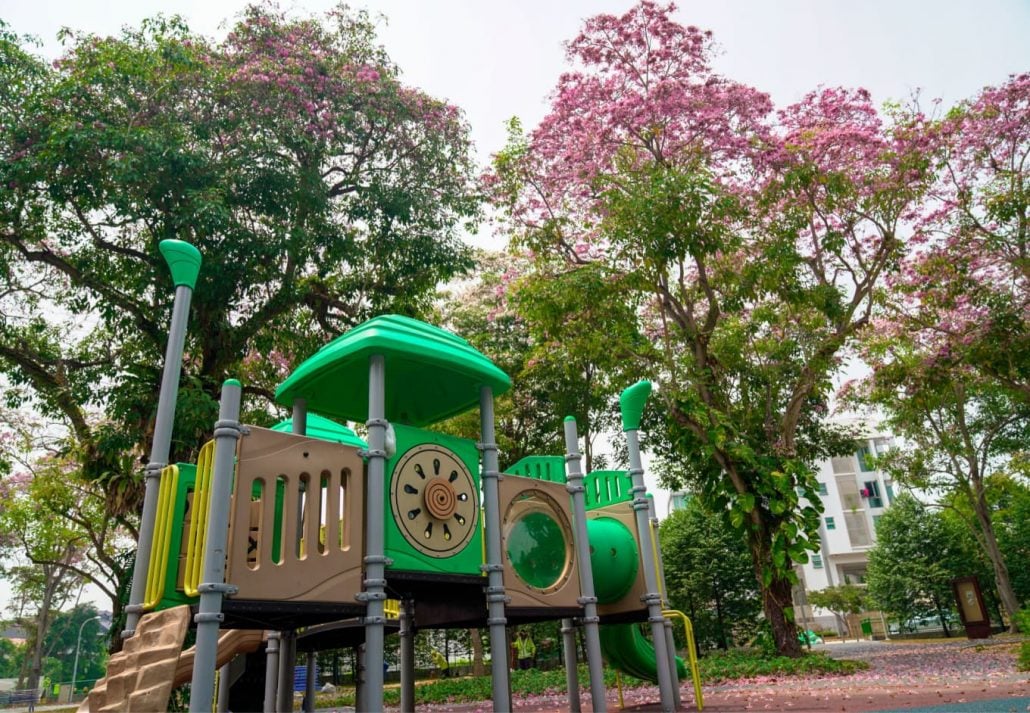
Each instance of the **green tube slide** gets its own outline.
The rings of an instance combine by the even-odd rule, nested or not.
[[[639,553],[635,537],[624,524],[613,518],[600,517],[587,521],[587,530],[591,553],[591,562],[596,596],[600,604],[612,603],[624,597],[630,590],[636,578],[639,566]],[[657,665],[654,647],[635,624],[614,624],[600,626],[600,636],[602,652],[610,665],[627,674],[643,680],[657,682]],[[677,671],[681,679],[687,676],[686,665],[681,658],[677,657]]]

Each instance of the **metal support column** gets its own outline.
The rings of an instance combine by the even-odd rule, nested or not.
[[[145,594],[157,510],[160,476],[168,461],[191,298],[201,264],[201,255],[192,245],[178,240],[164,240],[158,246],[168,264],[176,287],[161,384],[158,399],[154,433],[149,462],[145,469],[145,483],[144,500],[131,585],[123,639],[132,636],[143,611],[142,604]]]
[[[386,593],[384,542],[384,507],[386,453],[385,449],[386,433],[388,424],[385,417],[385,358],[381,355],[371,355],[369,368],[368,449],[367,453],[365,571],[364,591],[359,595],[366,604],[365,629],[366,662],[365,682],[367,697],[364,702],[367,710],[377,713],[383,710],[384,608]]]
[[[279,660],[279,653],[280,633],[275,631],[269,631],[267,640],[266,651],[265,690],[264,694],[263,713],[275,713],[276,707]]]
[[[657,575],[663,610],[672,609],[671,603],[668,598],[668,592],[660,540],[659,522],[653,497],[648,499],[649,513],[652,541],[654,549]],[[682,705],[676,661],[676,650],[672,620],[666,619],[665,623],[667,643],[669,653],[668,662],[673,689],[675,709],[680,710]]]
[[[641,555],[645,580],[646,593],[642,598],[648,609],[648,620],[651,626],[653,643],[658,664],[657,671],[662,710],[671,713],[675,710],[675,698],[668,665],[663,663],[669,660],[668,644],[659,591],[654,549],[652,545],[648,508],[638,436],[640,416],[651,390],[651,383],[642,381],[625,390],[620,397],[623,427],[626,436],[632,485],[631,490],[634,496],[632,506],[635,511],[638,535],[642,550]]]
[[[576,632],[573,619],[566,618],[561,620],[561,631],[563,639],[563,649],[565,662],[568,702],[570,713],[581,713],[581,704],[578,677],[577,651]]]
[[[280,651],[277,690],[276,707],[277,713],[289,713],[293,711],[294,697],[294,678],[296,662],[296,637],[294,631],[281,631],[280,636]]]
[[[313,713],[315,710],[315,699],[317,688],[316,654],[313,650],[307,653],[306,662],[306,668],[305,693],[303,710],[307,713]]]
[[[575,546],[580,577],[581,595],[579,602],[584,608],[583,624],[592,699],[592,708],[595,713],[604,713],[607,709],[606,691],[603,678],[603,664],[599,634],[597,608],[585,511],[585,499],[576,421],[571,415],[564,419],[564,432],[567,452],[566,457],[567,489],[571,495]]]
[[[367,689],[365,671],[365,646],[362,644],[354,648],[355,666],[355,711],[366,711]]]
[[[488,605],[488,622],[490,635],[493,710],[506,712],[512,710],[508,658],[508,646],[505,610],[506,598],[503,580],[500,511],[498,484],[500,477],[495,433],[493,396],[491,388],[483,386],[480,392],[482,472],[487,561],[483,568],[488,574],[486,597]]]
[[[214,453],[210,500],[207,517],[207,532],[201,582],[198,586],[199,596],[198,612],[194,618],[197,628],[190,701],[190,713],[208,713],[213,708],[214,679],[220,623],[224,618],[221,612],[223,594],[233,593],[235,588],[224,582],[230,508],[237,444],[241,434],[239,421],[241,394],[241,383],[233,378],[223,383],[218,420],[214,430]]]
[[[220,668],[218,672],[217,704],[216,709],[217,713],[228,713],[228,708],[229,694],[231,686],[231,664],[227,663]]]
[[[409,713],[415,711],[415,660],[413,602],[407,598],[401,601],[399,624],[400,650],[400,707],[402,712]]]

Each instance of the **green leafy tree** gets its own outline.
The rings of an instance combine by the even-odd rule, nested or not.
[[[906,448],[890,453],[881,466],[898,481],[930,493],[966,514],[966,519],[982,551],[992,567],[994,584],[1002,603],[1010,618],[1020,607],[1009,575],[1009,565],[998,543],[992,506],[992,483],[1004,482],[1006,474],[1019,478],[1030,437],[1030,407],[1010,389],[971,366],[935,357],[916,334],[906,335],[891,330],[866,335],[863,354],[874,373],[852,392],[854,400],[880,408],[886,415],[889,428],[906,442]],[[1013,616],[1012,628],[1019,628]]]
[[[722,518],[708,510],[698,498],[690,498],[685,509],[675,511],[660,524],[660,539],[669,597],[674,607],[687,613],[691,618],[699,646],[727,649],[739,642],[749,639],[755,631],[762,610],[746,544],[738,531],[726,528]]]
[[[139,465],[149,440],[172,292],[171,280],[156,247],[163,238],[183,238],[199,248],[206,261],[194,294],[172,459],[189,459],[215,418],[218,386],[228,374],[243,378],[247,418],[266,423],[273,389],[295,362],[347,327],[383,311],[417,314],[427,309],[435,286],[471,265],[458,231],[478,214],[467,126],[457,108],[401,83],[400,72],[377,42],[371,18],[341,6],[321,18],[292,18],[269,6],[250,6],[221,43],[195,35],[177,18],[157,18],[110,38],[67,33],[68,51],[53,66],[34,56],[22,41],[4,28],[0,43],[0,264],[5,279],[0,301],[0,370],[11,382],[4,395],[9,405],[22,404],[61,422],[74,437],[75,455],[86,477],[102,481],[126,513],[139,510]]]
[[[1013,480],[998,504],[995,513],[996,532],[1000,550],[1006,562],[1023,563],[1030,562],[1030,487]],[[1030,603],[1030,567],[1017,565],[1010,570],[1010,579],[1016,599],[1026,608]]]
[[[826,609],[834,614],[845,626],[849,634],[857,638],[857,632],[853,631],[852,622],[853,616],[864,610],[866,603],[866,593],[865,589],[852,584],[844,584],[807,593],[808,600],[812,605]]]
[[[962,530],[948,523],[939,513],[929,511],[909,493],[900,494],[878,521],[876,545],[870,550],[866,580],[869,596],[875,605],[902,621],[930,613],[938,617],[946,634],[950,635],[946,614],[953,609],[952,579],[968,573],[969,550],[963,546]]]

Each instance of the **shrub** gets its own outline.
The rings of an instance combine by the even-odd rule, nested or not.
[[[1030,639],[1026,639],[1021,644],[1017,662],[1017,666],[1020,671],[1030,671]],[[1024,608],[1017,612],[1015,616],[1020,630],[1024,635],[1030,634],[1030,609]]]

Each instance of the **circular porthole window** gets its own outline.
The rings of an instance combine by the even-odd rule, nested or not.
[[[569,578],[573,562],[573,540],[571,526],[565,513],[550,496],[538,490],[530,489],[518,494],[510,503],[503,519],[502,534],[505,554],[516,576],[531,588],[543,593],[554,592],[561,588]]]

